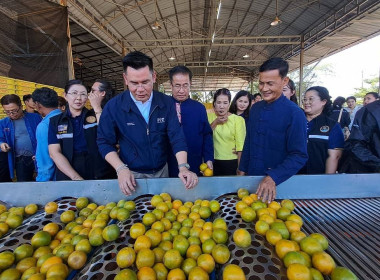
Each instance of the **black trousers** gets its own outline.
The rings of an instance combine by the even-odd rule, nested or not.
[[[19,182],[34,181],[33,177],[35,168],[34,161],[32,157],[33,156],[16,156],[15,159],[15,168],[17,180]]]
[[[8,161],[8,153],[2,152],[0,152],[0,182],[11,182],[10,174],[9,170]]]
[[[236,173],[238,166],[238,160],[236,159],[232,160],[214,160],[213,167],[213,175],[216,176],[227,176],[236,175]]]

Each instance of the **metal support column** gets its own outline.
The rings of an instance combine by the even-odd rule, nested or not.
[[[75,79],[75,75],[73,58],[72,51],[71,36],[70,31],[69,18],[67,6],[67,1],[65,0],[61,0],[59,4],[66,7],[67,17],[67,35],[68,39],[67,48],[67,54],[68,68],[68,72],[69,80]]]
[[[303,90],[302,86],[303,82],[303,73],[304,55],[304,35],[301,36],[301,40],[300,49],[301,47],[300,54],[300,59],[299,82],[299,94],[298,98],[300,104],[301,102],[301,95]]]

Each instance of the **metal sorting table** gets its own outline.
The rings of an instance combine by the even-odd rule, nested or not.
[[[59,223],[59,214],[65,210],[75,208],[72,197],[86,196],[98,204],[104,204],[122,199],[134,199],[137,206],[127,221],[117,223],[121,229],[121,237],[113,242],[108,242],[95,249],[84,268],[71,275],[71,279],[87,280],[92,279],[113,279],[119,270],[116,263],[116,254],[121,248],[132,245],[134,240],[129,237],[129,230],[132,224],[140,221],[145,213],[152,210],[149,200],[152,194],[167,192],[175,199],[186,201],[194,201],[198,199],[217,199],[221,205],[221,210],[210,218],[214,219],[222,216],[227,222],[229,235],[228,246],[232,254],[229,262],[241,266],[249,280],[262,279],[266,280],[279,279],[286,279],[286,271],[276,254],[272,245],[268,244],[264,237],[257,234],[254,229],[254,223],[244,223],[234,207],[238,199],[234,193],[241,187],[247,188],[250,192],[254,192],[262,177],[222,177],[200,178],[200,184],[194,190],[185,190],[179,179],[137,179],[138,188],[132,196],[127,198],[120,192],[116,180],[96,181],[79,181],[32,183],[0,183],[0,199],[10,206],[21,206],[31,203],[43,204],[58,198],[59,210],[57,214],[50,215],[40,212],[24,221],[23,225],[0,239],[0,251],[12,250],[21,244],[29,241],[35,231],[41,230],[44,225],[53,221]],[[318,232],[327,236],[330,242],[328,253],[332,255],[337,264],[350,268],[361,279],[380,279],[380,237],[379,233],[380,215],[380,174],[337,175],[319,175],[295,176],[277,187],[277,199],[292,199],[296,205],[295,213],[301,216],[304,221],[303,231],[307,233]],[[243,249],[236,246],[232,239],[232,232],[238,228],[245,228],[251,233],[252,241],[250,248]],[[216,268],[216,278],[220,279],[224,267],[219,265]]]

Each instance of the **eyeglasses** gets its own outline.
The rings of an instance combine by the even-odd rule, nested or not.
[[[86,93],[80,93],[76,91],[72,92],[68,92],[67,94],[72,96],[75,99],[79,97],[82,99],[88,98],[88,94]]]
[[[18,113],[20,109],[20,106],[18,109],[9,110],[9,111],[7,110],[3,110],[3,112],[7,115],[13,115]]]
[[[184,90],[188,90],[190,87],[190,85],[188,84],[179,85],[181,84],[176,84],[172,86],[178,91],[182,88]]]
[[[313,103],[315,99],[313,98],[307,98],[309,99],[305,98],[303,100],[302,98],[302,103],[306,103],[309,102],[307,103],[312,104]]]

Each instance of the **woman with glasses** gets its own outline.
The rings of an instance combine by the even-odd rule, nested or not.
[[[237,175],[237,171],[244,143],[246,132],[245,122],[242,117],[229,113],[228,111],[231,99],[231,95],[228,89],[223,88],[216,91],[213,98],[214,113],[208,114],[208,119],[213,131],[214,151],[214,176],[220,176]]]
[[[344,146],[344,136],[339,124],[334,120],[330,119],[328,115],[331,109],[331,98],[328,91],[325,87],[315,86],[307,90],[302,101],[307,121],[307,146],[309,158],[306,164],[300,173],[307,174],[332,174],[336,173],[338,166],[338,162],[341,157]]]
[[[247,123],[249,116],[249,111],[251,107],[251,103],[252,99],[251,95],[248,91],[242,90],[235,95],[235,96],[231,103],[229,110],[230,113],[243,117],[246,123]]]
[[[18,182],[33,181],[33,177],[35,169],[34,157],[36,150],[37,143],[36,138],[36,128],[42,119],[40,115],[33,113],[23,112],[20,97],[14,94],[10,94],[2,97],[1,100],[1,104],[7,117],[1,120],[0,121],[0,144],[1,152],[7,153],[8,157],[8,163],[9,175],[12,180],[14,177],[14,173],[16,173],[16,177]]]
[[[82,180],[115,178],[114,171],[106,161],[99,154],[96,142],[97,134],[97,112],[84,108],[88,98],[87,90],[80,80],[70,80],[66,85],[64,89],[64,96],[67,102],[67,106],[66,111],[50,119],[48,143],[49,143],[49,154],[58,168],[56,178],[56,180]]]

